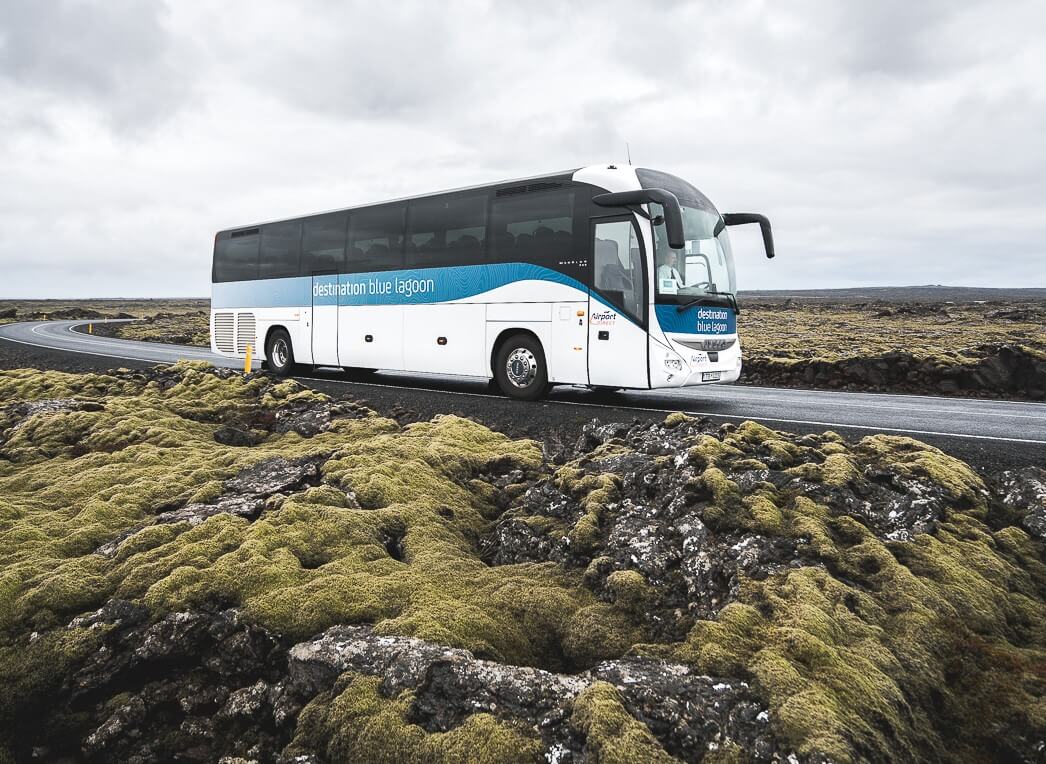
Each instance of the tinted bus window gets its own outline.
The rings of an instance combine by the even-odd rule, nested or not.
[[[332,214],[306,219],[304,223],[302,250],[302,272],[307,275],[317,273],[336,273],[345,270],[346,232],[348,217],[345,213],[332,213]]]
[[[412,267],[425,267],[482,263],[486,254],[486,221],[488,196],[484,194],[472,194],[467,196],[444,196],[421,199],[411,203],[410,207],[407,246],[407,266]]]
[[[302,227],[300,222],[294,221],[270,224],[263,226],[261,234],[261,246],[259,264],[259,278],[270,278],[294,276],[298,275],[301,245],[301,235]]]
[[[354,272],[388,269],[402,267],[402,260],[405,205],[392,205],[353,211],[350,217],[349,226],[349,250],[347,258],[347,270]]]
[[[220,234],[216,240],[215,249],[213,278],[215,282],[225,282],[258,279],[259,234],[257,228],[249,231]]]
[[[515,195],[495,200],[492,207],[492,259],[501,262],[521,262],[532,263],[558,270],[574,265],[574,192],[569,190],[558,190],[547,192]]]
[[[645,293],[641,250],[635,227],[630,219],[600,223],[595,226],[594,251],[594,284],[597,290],[615,306],[623,310],[642,322],[644,317]]]

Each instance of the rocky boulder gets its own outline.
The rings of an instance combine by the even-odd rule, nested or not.
[[[737,679],[699,675],[687,666],[652,660],[630,659],[604,662],[579,675],[566,675],[477,659],[468,651],[433,644],[412,638],[375,635],[370,627],[335,627],[314,639],[295,645],[289,652],[289,680],[278,690],[281,694],[308,698],[328,689],[347,673],[379,677],[381,692],[391,699],[410,692],[409,720],[430,732],[445,732],[460,726],[472,714],[489,714],[506,723],[539,731],[549,761],[588,761],[591,755],[583,731],[572,721],[578,697],[598,683],[607,683],[616,690],[627,713],[646,724],[665,750],[686,760],[699,760],[706,752],[737,746],[749,753],[751,761],[772,761],[781,759],[780,747],[768,728],[769,714],[752,693],[748,683]]]

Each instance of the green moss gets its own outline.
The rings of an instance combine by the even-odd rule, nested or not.
[[[5,741],[6,734],[15,734],[17,727],[14,719],[39,712],[41,703],[46,703],[68,678],[69,673],[84,657],[97,649],[109,627],[105,625],[91,629],[76,628],[40,634],[26,639],[21,643],[0,643],[0,685],[4,690],[0,695],[0,750],[5,742],[14,743],[14,739]]]
[[[278,406],[322,398],[290,381],[274,385],[261,376],[221,377],[199,364],[180,364],[163,386],[134,371],[111,376],[0,372],[0,389],[25,399],[74,398],[91,404],[87,410],[35,416],[10,436],[0,451],[0,653],[5,685],[26,688],[10,712],[46,695],[48,667],[69,665],[49,654],[24,650],[29,631],[40,631],[43,646],[59,636],[70,619],[116,597],[147,604],[156,618],[167,612],[205,606],[238,606],[244,617],[291,639],[305,638],[337,623],[370,623],[378,633],[410,635],[473,650],[478,656],[569,671],[624,653],[643,635],[626,608],[599,603],[577,574],[548,563],[489,567],[480,557],[480,543],[498,516],[497,491],[481,478],[488,468],[518,468],[531,475],[542,469],[541,449],[532,441],[514,441],[468,420],[450,415],[404,427],[378,416],[339,420],[311,439],[293,433],[271,434],[253,448],[226,447],[214,441],[214,430],[231,417],[246,421]],[[182,523],[146,527],[127,538],[110,558],[94,553],[99,546],[144,523],[163,508],[214,499],[224,491],[224,482],[253,464],[274,457],[324,459],[320,485],[270,499],[256,522],[220,513],[195,526]],[[594,519],[616,488],[615,481],[572,473],[561,476]]]
[[[753,451],[761,456],[763,460],[778,466],[788,466],[799,462],[810,450],[798,445],[790,440],[783,434],[752,421],[745,421],[739,425],[723,439],[724,444],[736,447],[742,451]]]
[[[700,470],[710,466],[714,466],[722,459],[740,457],[743,452],[737,448],[709,435],[702,435],[697,437],[687,452],[688,460]]]
[[[613,571],[609,558],[596,558],[585,574],[550,563],[488,566],[480,554],[506,499],[524,488],[496,489],[483,475],[517,466],[533,479],[545,473],[538,445],[510,439],[453,415],[404,427],[376,415],[339,420],[314,438],[276,432],[250,448],[225,447],[213,440],[221,423],[263,420],[276,407],[322,399],[317,393],[260,376],[222,377],[195,363],[172,368],[163,385],[136,372],[83,376],[44,372],[0,372],[0,394],[15,400],[72,398],[86,405],[80,410],[37,415],[6,434],[0,449],[0,684],[11,689],[0,702],[0,720],[32,711],[104,632],[64,628],[70,619],[116,596],[147,604],[154,615],[203,605],[237,606],[246,618],[297,640],[337,623],[369,623],[381,634],[405,634],[471,650],[483,657],[556,670],[577,670],[630,651],[685,662],[708,674],[747,677],[770,708],[772,732],[801,754],[823,753],[840,762],[884,757],[972,758],[996,748],[1009,730],[1046,728],[1043,681],[1046,671],[1046,572],[1041,544],[1016,527],[988,528],[984,484],[967,465],[914,440],[876,435],[850,447],[833,433],[795,437],[747,423],[728,430],[723,441],[705,434],[687,439],[687,458],[695,469],[692,504],[715,534],[751,532],[792,539],[803,563],[757,581],[741,577],[739,596],[712,620],[698,621],[679,644],[636,645],[647,637],[644,616],[656,594],[637,571]],[[343,754],[442,761],[485,750],[496,761],[541,756],[536,737],[481,714],[451,732],[433,735],[405,721],[410,697],[383,698],[374,680],[356,678],[311,704],[298,733],[336,759]],[[794,490],[730,479],[765,465],[843,489],[872,470],[941,487],[951,505],[935,532],[904,543],[884,542],[859,521]],[[320,485],[272,498],[257,521],[219,514],[201,523],[148,526],[127,538],[111,558],[95,554],[97,547],[147,522],[162,508],[216,499],[230,476],[273,456],[324,460]],[[613,442],[553,473],[551,480],[582,507],[581,518],[572,528],[552,518],[522,518],[541,531],[567,535],[576,549],[597,553],[608,506],[620,500],[621,480],[592,466],[627,449]],[[646,728],[627,714],[608,685],[579,697],[574,717],[598,760],[664,755]],[[613,603],[599,602],[591,591],[605,582]],[[729,747],[714,753],[725,761],[738,752]]]
[[[394,698],[386,698],[380,691],[381,678],[347,675],[342,677],[333,690],[317,697],[307,705],[300,715],[296,735],[287,753],[322,751],[330,761],[402,762],[409,761],[437,764],[466,761],[490,763],[543,761],[541,742],[532,731],[513,728],[484,713],[470,715],[457,727],[447,732],[430,733],[407,720],[413,696],[405,692]]]
[[[585,735],[585,744],[592,761],[602,764],[631,764],[635,762],[654,762],[665,763],[678,761],[663,749],[646,726],[627,712],[616,689],[608,683],[596,682],[584,690],[575,700],[571,723]]]
[[[667,428],[672,428],[695,421],[696,419],[681,412],[673,412],[666,416],[664,423]]]
[[[601,603],[596,603],[577,610],[569,619],[562,642],[562,650],[575,666],[590,666],[602,660],[621,656],[634,644],[643,640],[643,633],[630,621],[624,609]]]
[[[716,748],[708,751],[702,759],[702,764],[744,764],[752,759],[739,745],[733,741],[727,741]]]
[[[654,597],[654,591],[646,579],[640,572],[633,570],[621,570],[611,573],[607,578],[607,585],[613,595],[614,602],[627,609],[637,611],[641,610],[651,602]]]
[[[209,311],[204,311],[182,312],[172,316],[156,316],[147,321],[138,321],[120,325],[115,329],[115,336],[126,339],[140,341],[150,341],[210,347]]]
[[[838,761],[855,761],[874,751],[889,751],[901,758],[958,756],[965,759],[991,746],[992,731],[1014,721],[1030,729],[1041,729],[1046,707],[1038,690],[1046,663],[1046,611],[1042,599],[1046,578],[1025,533],[1013,527],[993,535],[977,518],[959,512],[934,535],[920,535],[908,543],[883,542],[849,516],[836,517],[808,497],[796,497],[780,512],[777,528],[768,528],[763,515],[773,515],[771,504],[749,496],[744,502],[750,511],[732,517],[748,529],[794,537],[827,567],[802,567],[759,581],[743,580],[741,600],[724,607],[716,621],[698,621],[685,642],[672,650],[652,645],[636,647],[637,652],[691,662],[707,673],[750,676],[769,699],[774,730],[803,754],[821,752]],[[934,708],[932,717],[917,709]],[[960,663],[946,656],[967,656]]]
[[[840,488],[858,477],[858,473],[851,459],[843,453],[837,452],[827,453],[822,469],[822,480],[827,485]]]
[[[928,360],[947,367],[971,363],[984,356],[986,348],[999,345],[1017,345],[1027,347],[1034,355],[1046,348],[1046,315],[1040,302],[1022,303],[1020,307],[1028,316],[1001,320],[991,315],[1000,309],[999,303],[942,305],[938,304],[915,305],[916,310],[884,309],[884,305],[818,301],[816,305],[747,304],[741,332],[747,357],[785,367],[804,368],[812,361],[836,363],[856,358],[866,361],[897,350],[897,338],[903,336],[905,350],[918,360]],[[782,327],[781,310],[787,310],[787,327]]]
[[[728,478],[721,468],[709,466],[702,473],[698,479],[699,486],[712,495],[712,503],[704,510],[704,520],[715,527],[727,522],[728,518],[735,514],[740,503],[741,494],[737,484]]]
[[[907,437],[886,435],[874,435],[862,439],[854,449],[855,453],[873,462],[877,467],[907,477],[925,478],[947,491],[951,499],[965,502],[971,506],[984,508],[987,491],[981,478],[965,463],[931,446]]]
[[[553,477],[554,485],[560,490],[578,501],[584,513],[567,535],[572,547],[583,554],[594,550],[601,536],[601,518],[605,505],[619,497],[620,477],[609,473],[586,473],[580,460],[561,467]],[[599,457],[605,457],[622,451],[618,446],[604,446],[584,459],[586,461]]]
[[[780,535],[783,531],[785,520],[781,511],[770,496],[761,493],[745,496],[742,502],[748,513],[750,518],[746,524],[750,530],[769,535]]]
[[[810,481],[819,482],[831,487],[845,487],[849,482],[858,478],[859,474],[852,459],[845,448],[834,444],[828,444],[821,449],[825,457],[822,463],[809,461],[787,469],[787,473]]]
[[[741,459],[731,463],[731,468],[733,472],[754,471],[760,471],[769,469],[766,463],[757,459]]]

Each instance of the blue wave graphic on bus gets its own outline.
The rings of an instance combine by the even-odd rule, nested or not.
[[[470,298],[509,284],[529,280],[537,280],[561,284],[577,290],[586,300],[591,291],[578,280],[542,266],[523,263],[502,263],[348,274],[218,283],[212,285],[212,304],[214,308],[274,308],[287,307],[431,304]],[[634,323],[633,318],[615,308],[597,294],[591,293],[593,298]]]
[[[216,283],[212,283],[212,308],[217,309],[240,308],[296,308],[308,307],[312,305],[311,289],[312,285],[312,276],[275,279]]]
[[[587,288],[577,280],[542,266],[519,263],[505,263],[425,269],[412,269],[360,274],[346,274],[316,277],[312,287],[312,304],[317,305],[376,305],[421,304],[452,301],[472,297],[512,283],[528,280],[539,280],[563,284],[587,294]]]
[[[730,308],[714,306],[693,306],[680,312],[676,305],[655,305],[655,312],[658,323],[664,332],[670,333],[709,334],[715,335],[737,333],[735,312]]]
[[[526,280],[539,280],[562,284],[576,289],[587,296],[589,289],[576,279],[544,267],[521,263],[506,263],[362,273],[218,283],[213,284],[212,303],[215,308],[280,307],[307,307],[311,305],[376,305],[421,304],[452,301],[472,297],[508,284]]]

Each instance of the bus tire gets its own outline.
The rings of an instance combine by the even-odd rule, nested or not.
[[[288,333],[283,328],[276,328],[268,336],[265,349],[269,369],[277,376],[284,377],[291,375],[295,368],[292,342]]]
[[[501,344],[495,357],[494,370],[494,378],[502,392],[510,397],[522,400],[536,400],[546,393],[548,386],[547,366],[540,342],[533,336],[526,334],[517,334],[509,337]]]

